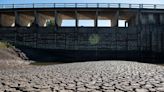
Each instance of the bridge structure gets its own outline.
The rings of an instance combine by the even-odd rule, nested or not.
[[[29,48],[55,51],[56,55],[62,55],[72,59],[81,57],[81,59],[117,59],[138,60],[142,59],[151,60],[158,59],[163,60],[164,46],[164,26],[164,5],[142,4],[130,4],[102,3],[50,3],[48,4],[10,4],[0,5],[0,39],[7,41],[17,46]],[[92,26],[81,26],[79,22],[83,20],[88,21],[88,25],[90,24],[89,21],[92,21]],[[69,24],[72,26],[66,26],[62,25],[65,20],[70,20],[74,22]],[[104,26],[99,23],[104,20]],[[124,21],[121,24],[120,21]]]

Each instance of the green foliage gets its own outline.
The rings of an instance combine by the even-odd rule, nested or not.
[[[100,39],[99,35],[97,34],[92,34],[91,36],[90,34],[89,41],[91,45],[95,45],[99,43]]]
[[[11,44],[5,41],[0,41],[0,48],[8,48],[12,46]]]
[[[53,31],[55,23],[54,20],[50,20],[47,24],[47,25],[50,29],[50,31]]]

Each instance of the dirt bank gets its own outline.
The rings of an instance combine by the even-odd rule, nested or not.
[[[0,66],[1,70],[3,68],[9,68],[16,67],[24,65],[28,65],[30,63],[28,59],[25,54],[18,49],[17,50],[14,46],[6,44],[7,43],[0,42]]]

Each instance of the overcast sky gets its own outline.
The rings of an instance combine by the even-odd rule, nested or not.
[[[148,4],[164,4],[164,0],[0,0],[0,4],[11,4],[26,3],[133,3]]]

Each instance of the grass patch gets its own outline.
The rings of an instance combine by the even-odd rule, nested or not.
[[[12,45],[7,42],[0,41],[0,49],[3,48],[7,48],[12,47],[10,46]]]

